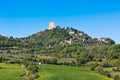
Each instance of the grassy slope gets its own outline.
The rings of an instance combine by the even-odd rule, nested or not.
[[[40,76],[41,77],[35,80],[113,80],[111,79],[110,79],[104,76],[97,74],[93,72],[88,68],[84,67],[77,67],[65,66],[49,65],[41,65],[40,68],[40,73],[39,71]],[[0,67],[3,69],[0,69],[0,80],[24,80],[18,76],[20,76],[20,75],[24,73],[24,70],[22,69],[21,68],[19,65],[8,64],[0,63]],[[25,80],[27,80],[26,78]]]
[[[13,64],[8,64],[0,63],[0,68],[1,66],[0,73],[0,80],[22,80],[20,77],[20,75],[24,73],[24,70],[22,69],[21,68],[19,65]]]
[[[63,66],[49,65],[41,65],[40,68],[40,73],[39,71],[40,76],[41,77],[35,80],[114,80],[109,78],[108,78],[104,76],[97,74],[93,72],[88,68],[84,67],[77,67]]]

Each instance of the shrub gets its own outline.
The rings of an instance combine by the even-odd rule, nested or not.
[[[98,65],[95,69],[98,73],[102,74],[103,70],[103,67],[99,66]]]
[[[33,74],[38,72],[39,68],[35,65],[31,65],[31,67],[30,65],[28,69],[33,73]]]
[[[92,66],[91,69],[91,70],[95,70],[96,66]]]
[[[108,76],[106,77],[111,77],[111,76],[110,72],[106,71],[103,71],[103,75]]]
[[[120,80],[120,76],[119,75],[115,75],[114,78],[114,80]]]
[[[95,70],[95,68],[99,65],[96,63],[94,64],[92,64],[91,69],[91,70]]]

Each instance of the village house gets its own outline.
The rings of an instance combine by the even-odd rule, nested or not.
[[[99,38],[98,41],[102,42],[106,42],[107,43],[108,42],[107,38]]]

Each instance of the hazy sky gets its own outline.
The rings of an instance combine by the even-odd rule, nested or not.
[[[54,21],[56,25],[59,25],[63,27],[73,27],[76,29],[83,31],[93,37],[109,37],[116,41],[116,43],[120,43],[120,0],[0,0],[0,33],[1,35],[17,37],[24,37],[40,31],[42,31],[48,28],[49,24],[47,24],[51,21]]]

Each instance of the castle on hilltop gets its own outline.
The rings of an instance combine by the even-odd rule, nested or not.
[[[50,22],[49,24],[49,28],[47,29],[51,30],[57,27],[54,25],[54,22]]]

